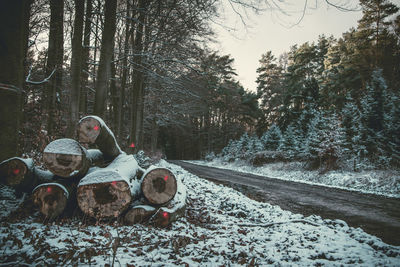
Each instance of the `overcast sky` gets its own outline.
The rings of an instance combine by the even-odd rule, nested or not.
[[[256,85],[255,81],[257,76],[256,70],[259,66],[259,60],[262,54],[271,50],[276,57],[288,50],[293,44],[301,44],[308,41],[317,41],[319,35],[325,34],[327,36],[341,37],[342,34],[352,27],[357,27],[357,22],[362,16],[361,11],[349,12],[340,11],[333,7],[328,5],[322,0],[318,0],[308,1],[309,4],[306,13],[302,19],[302,10],[304,6],[305,0],[289,0],[293,5],[281,6],[284,10],[289,12],[291,16],[287,16],[278,11],[267,11],[260,15],[250,14],[247,21],[248,27],[243,27],[239,17],[235,15],[231,8],[225,6],[225,11],[224,24],[232,27],[236,27],[236,31],[233,33],[216,25],[217,39],[220,43],[215,48],[219,50],[221,54],[230,54],[235,60],[234,66],[237,72],[239,81],[247,89],[252,90],[256,90]],[[358,1],[349,1],[349,7],[357,8]],[[300,23],[296,26],[295,24],[301,19]]]

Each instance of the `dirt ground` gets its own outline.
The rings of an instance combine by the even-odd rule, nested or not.
[[[287,181],[221,169],[196,165],[181,161],[169,161],[172,163],[180,166],[192,173],[202,178],[231,187],[243,193],[249,197],[260,201],[267,202],[274,205],[278,205],[283,209],[302,214],[306,216],[314,214],[318,215],[326,219],[340,219],[346,221],[351,227],[360,227],[366,232],[381,238],[384,242],[394,245],[400,245],[400,199],[386,197],[370,194],[365,194],[357,192],[319,186]]]

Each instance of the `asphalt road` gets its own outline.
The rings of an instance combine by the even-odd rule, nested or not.
[[[278,205],[283,209],[302,214],[306,216],[314,214],[319,215],[323,218],[332,219],[340,219],[346,221],[350,226],[362,228],[366,232],[381,238],[386,243],[394,245],[400,245],[400,199],[396,198],[392,198],[326,187],[281,180],[260,176],[232,171],[223,169],[201,166],[180,161],[169,161],[172,163],[180,166],[192,173],[200,177],[211,181],[229,186],[244,193],[249,197],[257,200],[267,202],[274,205]]]

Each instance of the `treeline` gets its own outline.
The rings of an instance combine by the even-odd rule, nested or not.
[[[338,39],[321,36],[317,42],[293,46],[289,52],[282,55],[277,60],[270,51],[263,55],[258,70],[257,89],[262,115],[257,124],[257,135],[251,138],[246,134],[236,141],[231,141],[221,154],[227,161],[236,158],[247,158],[251,154],[264,150],[279,151],[284,154],[266,154],[265,157],[277,157],[289,160],[291,159],[306,160],[315,167],[325,166],[332,169],[340,160],[363,166],[370,165],[380,168],[395,166],[399,167],[400,159],[400,21],[399,8],[387,1],[364,0],[359,2],[363,10],[363,16],[359,22],[357,29],[351,29]]]
[[[91,0],[39,0],[29,1],[29,40],[28,54],[25,64],[25,91],[21,149],[26,152],[41,151],[48,142],[63,136],[73,137],[75,122],[85,115],[94,114],[102,117],[109,123],[123,149],[130,152],[142,150],[163,152],[169,157],[198,158],[209,150],[222,148],[229,139],[238,137],[243,130],[252,126],[256,118],[252,111],[257,109],[257,98],[255,94],[247,93],[234,78],[235,74],[232,68],[233,58],[219,55],[209,49],[207,44],[213,33],[209,25],[218,15],[218,1],[203,0],[199,1]],[[241,1],[232,5],[247,7]]]

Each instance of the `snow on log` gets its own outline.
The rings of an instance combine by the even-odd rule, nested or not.
[[[98,218],[117,217],[128,208],[131,202],[139,196],[140,192],[140,183],[136,176],[139,173],[140,169],[135,158],[131,155],[127,155],[124,153],[118,156],[112,163],[105,168],[99,168],[88,174],[79,182],[77,192],[77,199],[80,209],[86,214],[92,217]]]
[[[112,160],[122,153],[123,153],[119,146],[113,133],[108,127],[102,119],[96,116],[86,116],[79,121],[77,128],[77,133],[79,142],[83,144],[96,144],[99,149],[103,153],[106,160]]]
[[[75,188],[73,184],[66,185],[65,181],[57,181],[50,183],[46,183],[38,185],[33,191],[32,199],[34,203],[39,209],[42,214],[46,216],[46,219],[52,220],[56,218],[63,213],[66,208],[68,203],[72,198],[71,194],[73,193]]]
[[[54,141],[48,144],[44,150],[43,155],[43,160],[46,167],[53,173],[58,176],[66,178],[69,177],[83,177],[87,172],[90,166],[91,162],[87,155],[86,149],[81,146],[76,140],[65,138]]]
[[[144,205],[143,202],[139,202],[132,204],[131,208],[125,215],[124,220],[126,224],[131,225],[137,223],[148,223],[160,227],[165,227],[169,225],[180,217],[184,216],[186,207],[186,188],[180,180],[181,179],[176,179],[177,185],[177,191],[173,199],[167,204],[163,207],[155,207],[148,205]]]
[[[165,168],[152,168],[145,172],[142,180],[141,187],[143,194],[145,198],[150,204],[155,205],[164,205],[174,198],[177,191],[177,181],[174,174],[169,170]]]

